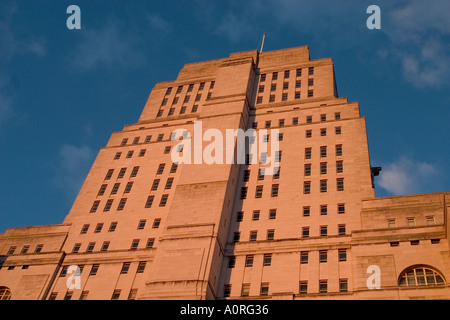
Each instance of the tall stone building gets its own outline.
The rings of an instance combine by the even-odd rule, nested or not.
[[[381,168],[371,166],[364,118],[360,115],[359,104],[338,96],[332,58],[310,60],[308,46],[261,53],[251,51],[232,54],[227,58],[184,65],[175,81],[156,83],[137,123],[125,126],[122,131],[113,133],[107,145],[101,149],[69,213],[62,224],[7,229],[0,237],[0,299],[333,299],[450,299],[449,209],[450,192],[377,198],[374,193],[374,178]],[[247,147],[244,163],[225,161],[225,141],[217,141],[220,133],[224,139],[231,128],[233,132],[254,130],[259,141],[278,142],[278,149],[254,153]],[[262,160],[270,155],[271,165],[278,169],[272,174],[264,174],[268,164]],[[187,161],[174,163],[173,155],[183,155]],[[181,137],[172,135],[177,128],[186,133]]]

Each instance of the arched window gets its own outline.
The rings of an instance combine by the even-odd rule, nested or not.
[[[9,288],[5,287],[0,287],[0,300],[10,300],[11,298],[11,292]]]
[[[423,265],[416,265],[406,268],[401,274],[398,282],[399,286],[404,287],[432,286],[437,285],[444,285],[445,281],[443,275],[438,271],[431,266]]]

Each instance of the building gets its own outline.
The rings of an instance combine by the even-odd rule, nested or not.
[[[184,65],[176,80],[156,84],[137,123],[125,126],[122,131],[113,133],[107,145],[101,149],[69,213],[62,224],[7,229],[0,237],[0,299],[258,299],[450,299],[449,207],[450,192],[375,198],[373,178],[381,170],[370,163],[365,121],[359,111],[359,104],[338,96],[332,58],[310,60],[308,46],[261,53],[251,51],[232,54],[227,58]],[[278,152],[272,152],[270,164],[280,169],[270,175],[260,170],[267,167],[258,152],[256,162],[249,149],[243,163],[208,163],[212,159],[220,162],[219,144],[215,144],[219,135],[227,137],[227,129],[264,132],[263,139],[278,143]],[[173,154],[188,156],[190,152],[192,162],[173,163]],[[186,133],[181,141],[172,139],[176,128]]]

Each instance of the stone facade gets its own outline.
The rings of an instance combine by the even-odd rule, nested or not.
[[[232,54],[227,58],[184,65],[176,80],[156,84],[152,91],[137,123],[125,126],[122,131],[113,133],[107,145],[101,149],[69,213],[62,224],[9,229],[0,236],[0,298],[23,299],[380,299],[450,299],[449,214],[450,192],[379,198],[375,198],[373,180],[377,170],[371,167],[364,116],[360,117],[359,104],[338,96],[332,59],[310,60],[308,46],[261,53],[251,51]],[[266,129],[270,139],[279,139],[279,159],[271,158],[280,169],[277,175],[263,175],[259,170],[268,166],[257,161],[208,164],[208,154],[217,158],[218,147],[211,153],[212,139],[205,138],[211,128],[227,137],[227,130],[252,129],[259,133]],[[183,143],[183,149],[178,155],[190,155],[191,163],[173,164],[172,154]],[[171,136],[175,129],[188,130],[190,139],[172,141]],[[78,266],[81,273],[76,275],[70,266]],[[277,129],[280,136],[271,135]]]

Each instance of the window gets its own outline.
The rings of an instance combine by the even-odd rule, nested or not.
[[[250,231],[250,234],[249,241],[256,241],[257,239],[257,231]]]
[[[169,195],[168,194],[164,194],[163,196],[162,194],[161,200],[159,206],[161,207],[165,207],[167,203],[168,197]]]
[[[343,161],[336,161],[336,172],[338,173],[342,173],[343,171]]]
[[[145,269],[146,265],[146,262],[145,261],[141,261],[140,263],[139,261],[138,267],[136,273],[143,273]]]
[[[303,216],[310,216],[310,206],[306,206],[304,207],[303,208]]]
[[[87,224],[83,225],[83,226],[80,233],[82,234],[86,234],[88,230],[90,225],[88,224]]]
[[[241,187],[240,199],[246,199],[247,195],[247,187]]]
[[[137,249],[140,241],[139,239],[134,239],[132,242],[130,249],[134,250]]]
[[[160,179],[155,179],[153,182],[151,189],[152,191],[156,191],[157,190],[159,185]]]
[[[109,241],[104,241],[106,242],[103,242],[101,249],[101,251],[107,251],[109,247],[110,243]]]
[[[303,294],[301,295],[307,294],[308,282],[306,281],[300,281],[299,284],[299,294]]]
[[[253,267],[254,256],[252,255],[247,255],[246,258],[245,263],[245,267]]]
[[[285,122],[285,120],[283,119],[279,119],[279,126],[282,127],[284,126]]]
[[[276,151],[275,154],[275,162],[281,162],[282,155],[282,151]]]
[[[245,297],[243,296],[249,296],[250,284],[242,284],[241,295],[241,296]]]
[[[335,134],[339,135],[340,133],[341,135],[342,131],[341,127],[335,127]]]
[[[302,75],[302,69],[297,69],[296,72],[296,76],[299,77]]]
[[[166,182],[165,189],[171,189],[171,186],[172,188],[174,178],[168,178]]]
[[[322,263],[326,263],[327,261],[327,251],[319,251],[319,262]]]
[[[94,264],[91,269],[90,274],[91,275],[96,275],[97,273],[99,268],[99,264]]]
[[[67,291],[65,295],[64,300],[71,300],[71,299],[73,295],[73,291]]]
[[[108,232],[114,232],[116,230],[117,226],[117,222],[111,222]]]
[[[327,293],[327,280],[320,280],[319,283],[319,293]]]
[[[313,90],[308,90],[308,97],[313,97]]]
[[[320,208],[320,214],[323,215],[327,215],[327,205],[321,205]]]
[[[256,187],[255,198],[261,198],[262,196],[263,190],[263,186],[258,186]]]
[[[312,149],[310,148],[306,148],[305,151],[305,159],[311,159]]]
[[[273,179],[279,179],[280,175],[281,169],[280,167],[274,167],[274,170]]]
[[[130,291],[127,299],[130,300],[135,300],[136,298],[138,289],[131,289]]]
[[[271,87],[271,91],[276,91],[276,84],[272,84]]]
[[[237,212],[236,219],[237,222],[239,222],[243,221],[243,213],[244,212],[241,211]]]
[[[407,223],[408,227],[414,227],[415,225],[415,219],[413,218],[407,218]]]
[[[43,246],[44,245],[40,244],[36,246],[35,253],[40,253],[42,251],[43,247]]]
[[[152,195],[150,196],[148,196],[146,203],[145,208],[151,208],[154,200],[154,196]]]
[[[141,157],[143,157],[145,155],[146,151],[145,149],[141,149],[138,156]]]
[[[121,153],[122,152],[117,152],[114,157],[114,160],[120,159]]]
[[[327,157],[327,147],[325,146],[321,146],[320,149],[320,157]]]
[[[133,144],[138,144],[139,143],[140,137],[135,137],[133,141]]]
[[[92,252],[95,246],[95,242],[90,242],[88,245],[87,250],[86,248],[86,252]]]
[[[105,193],[107,186],[105,183],[104,185],[102,185],[97,195],[97,196],[101,196]]]
[[[288,94],[287,93],[283,93],[282,96],[282,101],[287,101],[288,99]]]
[[[197,112],[198,108],[198,105],[194,105],[191,110],[191,113],[193,113]]]
[[[304,184],[304,189],[303,187],[304,194],[310,194],[311,188],[311,182],[309,181],[305,181]]]
[[[126,168],[123,168],[119,171],[118,178],[123,178],[126,172]]]
[[[294,125],[298,125],[298,117],[294,117],[292,120],[292,124]]]
[[[259,220],[260,215],[260,211],[259,210],[257,211],[253,211],[252,218],[253,221],[255,221]]]
[[[224,285],[223,297],[230,297],[231,293],[231,286],[232,288],[231,284],[228,284]]]
[[[267,128],[267,129],[271,127],[271,121],[266,121],[265,124],[265,128]]]
[[[59,293],[55,292],[52,292],[49,297],[49,300],[56,300],[57,294]]]
[[[340,120],[341,118],[341,116],[339,112],[336,112],[335,115],[335,120]]]
[[[74,243],[74,246],[72,250],[72,253],[78,253],[80,249],[81,245],[80,243],[76,243],[75,245]]]
[[[234,268],[235,266],[236,261],[236,257],[235,256],[231,256],[230,258],[229,256],[228,263],[228,268]]]
[[[124,191],[124,193],[130,193],[131,190],[133,185],[133,182],[128,182]]]
[[[260,79],[261,82],[264,82],[266,78],[266,74],[261,74]]]
[[[119,300],[120,295],[121,291],[120,289],[117,289],[113,291],[113,296],[112,294],[111,300]]]
[[[138,165],[137,167],[134,167],[130,176],[131,177],[136,177],[139,170],[139,169]]]
[[[10,249],[9,249],[7,254],[10,255],[14,254],[15,251],[17,247],[15,246],[11,246]]]
[[[312,130],[306,130],[305,135],[306,138],[311,138],[312,136]]]
[[[314,79],[308,79],[308,86],[313,86],[314,84]]]
[[[279,190],[279,186],[278,184],[274,184],[273,186],[272,184],[271,196],[273,197],[277,197],[278,195]]]
[[[336,156],[342,156],[342,145],[336,145]]]
[[[110,211],[113,201],[113,199],[109,199],[105,205],[104,210],[102,211],[106,212]]]
[[[320,236],[325,237],[323,236],[327,236],[327,226],[320,226]]]
[[[146,220],[140,220],[138,224],[138,225],[137,229],[139,230],[144,229],[146,222]]]
[[[156,218],[153,223],[152,228],[157,229],[155,228],[159,228],[161,221],[161,219],[160,218]]]
[[[210,89],[214,88],[215,84],[215,81],[212,81],[210,85]]]
[[[434,225],[435,223],[434,216],[428,216],[427,215],[426,220],[427,225]]]
[[[264,92],[264,85],[260,85],[258,89],[259,94],[260,93]]]
[[[290,72],[291,71],[287,70],[284,72],[284,77],[285,79],[289,78]]]
[[[165,166],[165,164],[160,164],[157,171],[157,174],[162,174],[164,170]]]
[[[186,111],[186,106],[183,106],[180,110],[180,114],[184,114]]]
[[[159,134],[157,138],[157,141],[162,141],[163,140],[164,134]]]
[[[151,141],[151,137],[153,136],[150,135],[148,136],[146,136],[145,141],[147,143]]]
[[[306,123],[312,123],[312,116],[310,115],[308,116],[306,116]]]
[[[421,265],[413,266],[406,269],[402,272],[399,278],[398,284],[402,287],[432,286],[437,285],[445,285],[445,280],[441,273],[429,266]]]
[[[308,72],[309,75],[313,75],[314,73],[314,67],[309,67]]]
[[[170,173],[176,173],[178,167],[178,163],[173,163],[171,167]]]
[[[256,103],[259,104],[261,104],[263,101],[263,97],[262,96],[258,96],[257,99]]]
[[[396,223],[395,219],[388,219],[388,228],[394,228],[396,227]]]
[[[339,292],[348,292],[348,280],[346,279],[340,279],[339,282]]]
[[[311,174],[311,164],[305,164],[304,167],[304,175],[306,176],[310,176]]]
[[[248,182],[249,180],[250,174],[250,170],[245,170],[244,173],[243,180],[244,182]]]
[[[267,296],[269,291],[269,283],[262,283],[261,286],[260,291],[260,295],[263,296]]]
[[[263,266],[271,266],[272,258],[272,254],[264,254],[263,262]]]
[[[277,213],[276,209],[273,209],[269,210],[269,219],[275,219],[276,217],[276,211]]]
[[[321,180],[320,183],[320,192],[327,192],[327,180]]]
[[[273,72],[272,76],[272,80],[277,80],[278,78],[278,72]]]
[[[168,95],[171,93],[172,89],[172,87],[168,87],[165,94]]]
[[[101,232],[103,225],[103,223],[98,223],[95,230],[94,229],[94,233],[98,233]]]
[[[347,250],[345,249],[339,249],[338,252],[338,258],[340,262],[344,262],[347,261]]]
[[[321,128],[320,131],[320,135],[322,136],[326,136],[326,128]]]
[[[239,242],[240,238],[240,232],[234,232],[233,238],[233,242]]]
[[[112,189],[111,194],[112,195],[118,194],[117,193],[120,186],[120,183],[116,183],[116,185],[115,183]]]
[[[200,84],[198,90],[200,91],[204,89],[205,83],[203,82],[201,83]]]
[[[336,205],[338,206],[338,214],[344,214],[345,212],[345,204],[340,204]]]
[[[301,252],[300,255],[300,264],[308,264],[309,256],[309,252]]]
[[[80,296],[79,300],[87,300],[88,295],[89,293],[89,291],[82,291],[82,292]]]
[[[153,248],[155,239],[153,238],[149,238],[147,241],[146,248]]]
[[[114,169],[109,169],[105,177],[105,180],[109,180],[111,178],[114,171]]]
[[[337,181],[337,191],[343,191],[344,189],[344,179],[342,178],[338,178]]]
[[[341,224],[339,225],[338,226],[338,235],[345,235],[346,233],[346,226],[345,224]]]
[[[271,229],[269,230],[267,230],[267,240],[274,240],[274,234],[275,230]]]

